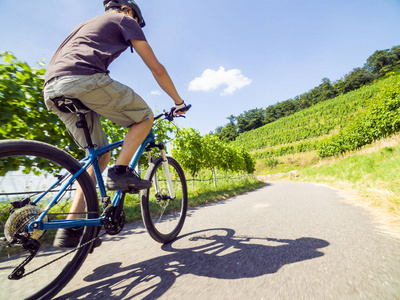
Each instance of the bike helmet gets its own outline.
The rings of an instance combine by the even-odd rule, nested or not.
[[[106,11],[111,8],[119,8],[123,6],[123,5],[128,7],[132,9],[134,11],[135,15],[138,19],[138,23],[142,28],[146,25],[139,7],[133,0],[103,0],[103,3]]]

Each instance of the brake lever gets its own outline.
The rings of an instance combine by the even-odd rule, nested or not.
[[[165,119],[169,121],[173,121],[174,118],[173,113],[174,112],[169,111],[167,113],[166,111],[165,118]]]

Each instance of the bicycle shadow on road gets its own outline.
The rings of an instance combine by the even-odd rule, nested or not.
[[[84,278],[85,282],[92,283],[87,286],[64,295],[56,299],[68,299],[82,297],[93,299],[154,299],[163,295],[173,284],[178,277],[188,274],[221,279],[231,279],[250,278],[275,273],[283,266],[289,264],[321,257],[325,254],[317,250],[329,246],[328,241],[307,237],[303,237],[296,239],[282,239],[241,236],[235,236],[235,230],[222,228],[198,231],[187,234],[167,245],[163,245],[162,249],[170,254],[127,266],[122,267],[122,263],[112,263],[96,268],[91,275]]]

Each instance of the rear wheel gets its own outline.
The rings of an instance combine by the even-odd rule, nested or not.
[[[152,238],[158,242],[163,243],[168,243],[172,241],[177,237],[183,226],[186,215],[188,199],[186,181],[184,173],[181,167],[177,161],[171,157],[167,157],[168,167],[171,179],[172,187],[175,195],[172,200],[168,185],[162,158],[160,157],[151,163],[144,178],[153,182],[152,187],[146,190],[142,191],[141,201],[142,217],[147,230]]]
[[[51,229],[46,231],[36,230],[29,236],[28,231],[28,226],[44,209],[76,172],[80,170],[81,166],[72,156],[57,148],[41,142],[20,140],[2,140],[0,144],[0,236],[2,246],[0,260],[0,282],[2,293],[20,299],[24,298],[36,299],[49,298],[53,296],[65,286],[80,268],[92,246],[91,240],[95,237],[96,228],[92,226],[80,228],[77,240],[78,248],[55,248],[53,244],[57,229]],[[98,218],[98,208],[96,192],[92,181],[87,172],[83,172],[77,179],[60,197],[59,201],[50,209],[43,222],[50,222],[51,220],[67,218],[77,183],[82,187],[85,200],[85,209],[82,217],[87,219]],[[31,245],[38,247],[38,251],[31,261],[24,266],[25,271],[20,279],[9,281],[8,276],[31,254],[22,246],[25,242],[20,237],[26,235]]]

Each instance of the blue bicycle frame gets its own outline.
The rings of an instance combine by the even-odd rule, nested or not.
[[[43,221],[49,211],[59,200],[62,195],[66,192],[69,187],[71,187],[76,178],[86,171],[89,166],[93,164],[94,171],[98,186],[100,195],[100,198],[105,198],[107,195],[101,171],[98,162],[98,158],[110,151],[123,145],[123,140],[122,140],[100,148],[99,149],[91,148],[88,149],[89,155],[79,162],[84,165],[80,170],[69,179],[60,190],[56,196],[47,206],[37,219],[29,224],[29,232],[31,232],[35,229],[41,230],[87,226],[99,226],[103,225],[105,216],[101,216],[100,218],[86,219],[54,220]],[[134,168],[138,165],[139,160],[147,145],[155,142],[153,130],[151,130],[147,137],[140,146],[131,160],[129,164],[130,168]],[[114,207],[118,206],[121,199],[121,195],[122,191],[117,191],[115,194],[111,203]],[[60,184],[63,178],[61,178],[38,198],[34,202],[35,204],[41,200],[45,196],[47,192]]]

